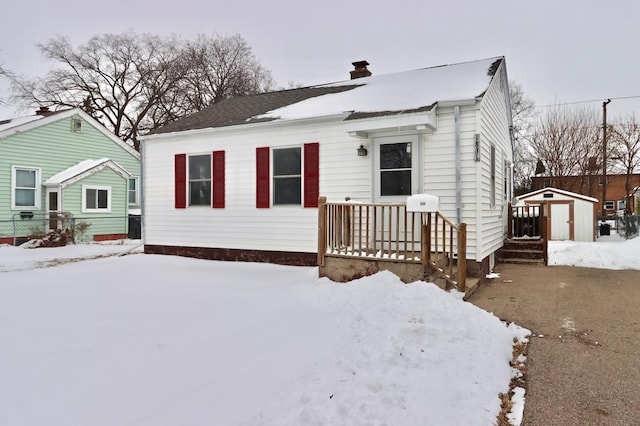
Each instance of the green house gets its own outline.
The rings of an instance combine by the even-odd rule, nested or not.
[[[94,119],[80,109],[51,112],[42,107],[35,115],[8,120],[0,120],[0,243],[13,244],[46,234],[57,229],[68,230],[76,242],[109,240],[132,237],[134,225],[138,224],[141,209],[140,176],[141,165],[139,153],[118,138]]]

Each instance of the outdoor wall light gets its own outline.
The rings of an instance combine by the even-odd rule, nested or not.
[[[368,151],[367,148],[364,147],[362,143],[359,148],[357,150],[358,156],[366,156],[368,155]]]

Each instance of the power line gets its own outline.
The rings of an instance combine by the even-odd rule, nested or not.
[[[640,98],[640,95],[630,96],[614,97],[595,99],[591,100],[577,101],[560,103],[544,105],[536,106],[533,108],[543,108],[550,107],[567,105],[580,104],[598,102],[605,101],[608,99],[614,100],[633,99]]]

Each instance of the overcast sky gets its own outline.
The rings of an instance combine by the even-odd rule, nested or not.
[[[271,71],[279,85],[284,86],[291,81],[305,85],[318,84],[348,79],[352,61],[367,60],[374,75],[504,55],[510,80],[521,82],[526,93],[540,106],[561,102],[597,100],[590,104],[600,112],[603,99],[613,98],[608,108],[612,117],[633,112],[640,115],[640,0],[542,0],[530,1],[506,0],[441,0],[405,0],[383,1],[328,0],[311,2],[296,0],[248,1],[193,0],[169,1],[113,0],[101,3],[70,0],[21,0],[4,4],[0,13],[0,65],[12,71],[29,77],[42,76],[53,64],[44,61],[35,45],[57,35],[67,36],[75,46],[98,34],[123,32],[129,30],[164,35],[175,33],[190,38],[200,33],[226,35],[238,33],[245,38],[262,64]],[[0,108],[1,119],[17,115],[13,107]],[[0,81],[0,98],[8,100],[8,86]]]

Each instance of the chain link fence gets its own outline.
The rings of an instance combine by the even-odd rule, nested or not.
[[[68,213],[50,214],[41,214],[29,212],[22,212],[14,215],[11,220],[0,221],[0,243],[19,245],[31,240],[41,239],[57,230],[65,231],[71,243],[81,243],[129,238],[134,239],[141,239],[141,217],[136,215],[122,216],[80,216],[76,217]]]

